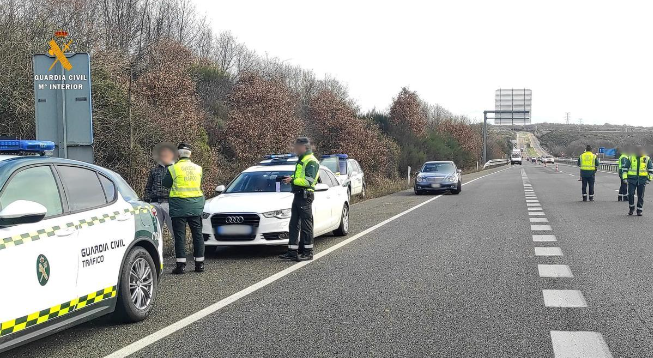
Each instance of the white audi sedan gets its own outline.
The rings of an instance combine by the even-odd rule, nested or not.
[[[203,234],[206,246],[269,245],[287,245],[289,240],[289,225],[293,195],[290,185],[282,183],[280,179],[293,173],[297,158],[290,156],[274,156],[242,172],[227,186],[220,185],[216,189],[218,195],[206,201],[203,216]],[[321,165],[319,172],[319,178],[315,188],[313,207],[315,237],[332,232],[340,236],[347,235],[349,227],[349,201],[346,187],[339,183],[332,171]]]

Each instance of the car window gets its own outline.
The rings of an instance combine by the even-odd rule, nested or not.
[[[24,200],[36,202],[46,207],[46,217],[58,215],[62,213],[62,207],[59,190],[51,170],[49,166],[39,166],[22,170],[15,174],[5,186],[0,197],[0,210],[10,204],[17,200]]]
[[[285,184],[280,180],[284,177],[293,175],[291,171],[257,171],[255,172],[243,172],[226,188],[225,193],[260,192],[274,192],[278,191],[285,192],[291,192],[291,184]]]
[[[425,163],[421,171],[425,173],[432,172],[446,173],[450,173],[455,171],[455,166],[451,163]]]
[[[101,184],[104,190],[105,197],[107,202],[113,202],[116,198],[116,191],[114,183],[108,178],[103,175],[99,176]]]
[[[98,207],[106,204],[107,202],[103,188],[96,172],[88,169],[69,166],[57,166],[57,170],[60,175],[68,201],[69,209],[74,212]]]
[[[321,170],[320,169],[319,174],[318,182],[321,183],[325,184],[330,187],[333,187],[334,185],[330,177],[328,176],[327,171],[323,170]]]
[[[335,172],[339,172],[338,163],[339,162],[337,157],[329,157],[323,159],[320,164],[328,168],[332,171]]]
[[[352,160],[353,162],[353,164],[356,170],[360,173],[364,172],[362,171],[362,167],[360,165],[356,160]]]
[[[325,171],[325,172],[327,176],[330,180],[332,184],[331,187],[339,186],[340,185],[337,179],[333,173],[328,171]]]
[[[355,171],[357,171],[354,167],[351,161],[348,160],[347,163],[347,172],[351,174],[354,174]]]

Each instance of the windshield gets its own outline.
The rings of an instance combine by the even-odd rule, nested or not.
[[[453,164],[451,163],[425,163],[421,171],[422,172],[426,173],[433,172],[450,173],[454,172],[455,168]]]
[[[292,175],[292,172],[288,171],[259,171],[255,172],[243,172],[226,188],[225,193],[263,192],[290,192],[292,187],[288,184],[285,184],[280,181],[283,177]]]
[[[347,174],[347,165],[346,160],[341,160],[340,161],[338,157],[330,157],[322,160],[320,164],[327,167],[328,168],[334,173],[345,174]]]
[[[513,153],[512,156],[514,158],[518,158],[522,156],[518,153]]]

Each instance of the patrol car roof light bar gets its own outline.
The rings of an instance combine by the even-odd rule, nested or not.
[[[341,159],[347,159],[348,157],[348,155],[346,154],[331,154],[327,155],[322,155],[322,158],[326,158],[337,157]]]
[[[0,140],[0,153],[5,154],[35,154],[44,155],[54,150],[55,146],[54,142],[50,141],[26,140]]]
[[[291,153],[287,153],[283,154],[269,154],[264,156],[265,159],[286,159],[296,157],[296,155]]]

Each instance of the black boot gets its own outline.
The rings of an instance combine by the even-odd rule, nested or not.
[[[298,254],[296,250],[288,250],[286,253],[279,256],[280,259],[289,260],[297,260],[298,256]]]
[[[297,261],[308,261],[313,260],[313,250],[311,249],[305,249],[304,253],[302,253],[299,257],[298,255]]]
[[[624,199],[620,196],[622,195],[618,196],[618,202],[624,201],[622,200]]]
[[[195,262],[195,272],[204,272],[204,263],[203,261],[201,262]]]
[[[632,216],[634,213],[634,208],[630,208],[628,214],[630,216]]]
[[[587,201],[587,197],[583,197],[583,200],[581,201],[586,202]]]
[[[186,264],[182,262],[177,262],[176,265],[175,269],[172,270],[172,274],[178,275],[179,274],[184,274],[185,272],[185,270]]]
[[[590,196],[589,201],[592,202],[594,201],[594,197],[592,196]]]
[[[637,216],[643,216],[643,212],[638,210],[637,212]]]

